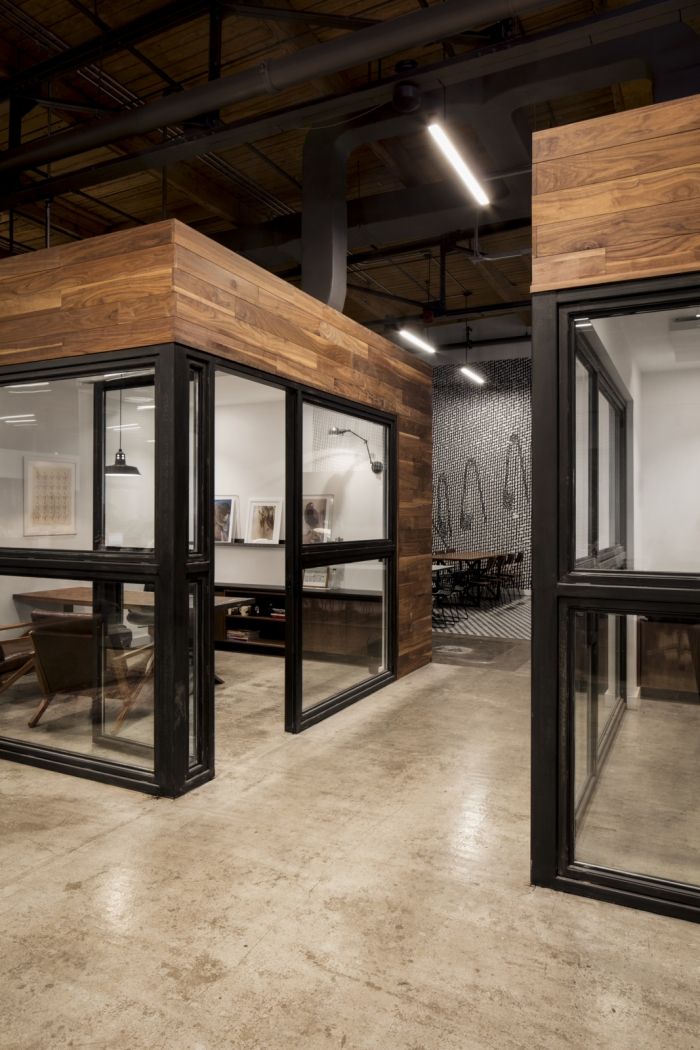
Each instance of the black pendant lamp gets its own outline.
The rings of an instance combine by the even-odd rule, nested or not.
[[[114,464],[105,466],[105,475],[110,476],[141,476],[141,472],[137,467],[128,465],[126,461],[126,456],[122,449],[122,391],[120,388],[119,395],[119,448],[115,455]]]

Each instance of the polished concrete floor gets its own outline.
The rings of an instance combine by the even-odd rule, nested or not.
[[[1,764],[0,1045],[5,1050],[344,1050],[585,1050],[688,1050],[700,1047],[700,926],[530,887],[529,882],[529,680],[526,643],[479,643],[469,638],[466,653],[457,645],[438,655],[439,661],[293,739],[282,732],[281,662],[258,663],[254,688],[238,686],[242,666],[220,660],[218,773],[215,782],[178,801],[161,800],[9,763]]]

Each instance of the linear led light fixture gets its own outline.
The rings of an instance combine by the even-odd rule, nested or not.
[[[129,430],[140,429],[140,425],[135,423],[125,424],[121,425],[119,424],[107,426],[105,429],[109,431],[121,430]]]
[[[469,379],[473,382],[479,385],[484,385],[486,381],[484,377],[466,365],[461,367],[460,371]]]
[[[489,205],[490,201],[485,191],[441,125],[434,122],[428,125],[428,130],[436,144],[456,172],[478,204],[483,207]]]
[[[35,413],[26,413],[24,414],[17,414],[0,417],[0,421],[8,422],[13,421],[26,420],[30,420],[35,418]]]
[[[155,403],[150,403],[148,404],[141,404],[137,405],[137,411],[151,410],[155,410]]]
[[[401,328],[398,332],[398,335],[407,342],[419,349],[432,354],[436,353],[436,348],[411,331],[405,328]]]
[[[592,322],[587,318],[579,318],[574,321],[575,328],[580,329],[585,329],[592,328],[593,326]]]
[[[32,382],[8,385],[5,389],[14,392],[22,392],[29,389],[32,392],[42,392],[48,390],[49,386],[49,381],[36,382]]]

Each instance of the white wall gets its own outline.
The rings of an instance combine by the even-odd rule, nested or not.
[[[285,494],[285,395],[279,389],[221,372],[216,380],[215,439],[215,496],[239,496],[240,516],[236,531],[237,538],[244,538],[250,498],[283,499]],[[303,419],[303,491],[305,496],[332,496],[331,538],[350,540],[382,537],[384,475],[372,471],[364,442],[351,435],[330,436],[331,426],[350,427],[369,439],[373,458],[384,462],[383,429],[373,424],[307,404]],[[215,582],[284,586],[285,546],[217,544],[215,554]],[[331,569],[330,586],[337,589],[381,590],[382,570],[376,562]],[[285,539],[283,516],[280,538]]]
[[[635,567],[640,570],[661,569],[668,571],[700,572],[700,486],[698,479],[700,460],[700,369],[642,373],[641,380],[640,470],[638,504],[640,542]]]
[[[285,499],[285,397],[283,391],[226,374],[218,373],[216,384],[215,435],[215,496],[238,496],[240,511],[235,537],[244,538],[250,499]],[[283,545],[274,546],[263,544],[250,547],[234,544],[217,544],[215,550],[215,579],[217,583],[243,583],[284,586],[285,550]],[[285,539],[283,503],[280,538]]]

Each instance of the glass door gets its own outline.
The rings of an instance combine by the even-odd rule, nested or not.
[[[287,727],[295,733],[384,685],[395,675],[395,475],[393,418],[335,399],[308,394],[297,394],[291,408],[300,456],[296,457],[289,503],[293,519],[288,524],[288,534],[295,537],[288,568],[293,607],[294,664],[290,671]]]

